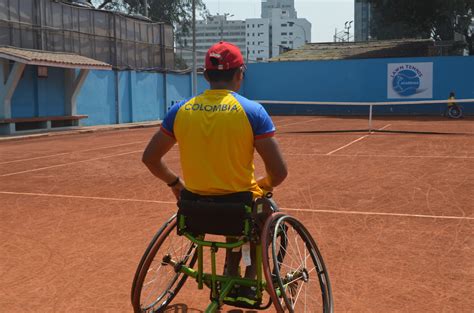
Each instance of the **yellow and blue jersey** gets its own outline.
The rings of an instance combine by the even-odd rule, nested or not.
[[[180,152],[183,175],[187,189],[192,192],[203,195],[220,195],[251,190],[255,196],[262,196],[262,191],[257,184],[254,175],[254,140],[273,136],[275,131],[274,125],[270,117],[262,106],[258,103],[251,101],[236,93],[228,90],[208,90],[203,93],[189,100],[183,101],[173,106],[165,117],[161,127],[162,131],[177,140]]]
[[[456,105],[456,100],[454,96],[451,96],[447,99],[451,101],[448,102],[448,107],[450,107]]]

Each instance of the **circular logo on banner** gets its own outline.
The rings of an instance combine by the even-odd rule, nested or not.
[[[409,96],[413,95],[417,93],[420,86],[421,82],[420,78],[423,76],[420,70],[413,66],[404,66],[397,69],[392,77],[393,77],[392,84],[393,89],[401,96]]]

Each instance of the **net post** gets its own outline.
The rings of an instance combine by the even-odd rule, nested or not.
[[[373,108],[373,104],[370,104],[369,107],[369,133],[373,132],[372,131],[372,122]]]

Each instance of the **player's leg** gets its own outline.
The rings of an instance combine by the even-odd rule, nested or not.
[[[224,273],[222,273],[226,276],[240,276],[240,266],[241,254],[240,247],[236,249],[227,249],[226,252],[225,264],[224,269]],[[226,242],[229,243],[233,243],[237,242],[240,238],[229,236],[226,237]]]

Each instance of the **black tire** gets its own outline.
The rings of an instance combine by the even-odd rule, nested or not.
[[[320,252],[314,240],[306,229],[299,221],[292,217],[281,213],[275,213],[267,221],[263,231],[268,235],[262,236],[263,256],[263,265],[268,291],[277,312],[305,313],[309,312],[314,313],[318,312],[333,313],[333,301],[329,276]]]
[[[187,276],[176,272],[174,267],[164,259],[169,259],[189,267],[193,267],[197,258],[196,246],[185,237],[177,235],[177,220],[175,215],[165,223],[155,235],[142,258],[137,269],[132,286],[132,304],[135,313],[152,312],[163,312],[173,299],[185,283]]]
[[[136,283],[144,262],[153,246],[154,246],[157,240],[161,235],[162,234],[164,229],[172,222],[172,220],[176,218],[176,214],[175,214],[169,218],[160,228],[155,234],[151,241],[150,242],[141,258],[136,270],[133,281],[131,291],[131,300],[133,304],[133,298],[134,296]]]
[[[462,117],[463,115],[462,108],[457,105],[453,105],[448,108],[448,115],[450,118],[457,119]]]

